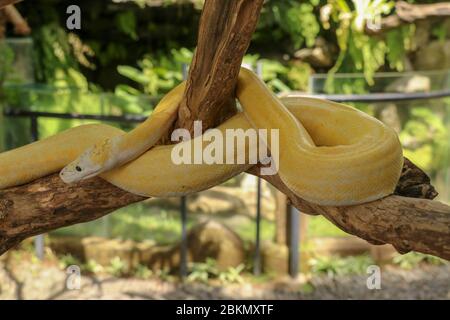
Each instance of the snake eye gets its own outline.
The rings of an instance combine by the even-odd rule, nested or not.
[[[76,171],[81,172],[82,170],[82,168],[78,166],[75,167]]]

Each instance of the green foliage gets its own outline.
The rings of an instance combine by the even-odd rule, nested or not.
[[[427,171],[429,174],[433,174],[441,168],[447,166],[448,156],[448,150],[450,149],[449,132],[445,123],[445,118],[442,113],[428,106],[420,106],[412,108],[410,113],[409,118],[400,134],[400,139],[404,147],[404,155],[416,163],[420,167]]]
[[[404,71],[404,60],[406,55],[409,50],[413,49],[413,44],[412,40],[415,33],[415,25],[414,24],[410,25],[407,25],[390,31],[386,33],[387,56],[387,60],[389,63],[390,68],[399,71]]]
[[[116,26],[117,24],[119,30],[130,37],[130,38],[134,40],[138,40],[138,38],[136,28],[136,18],[134,12],[130,10],[122,12],[120,12],[116,17]]]
[[[14,59],[14,54],[10,47],[3,41],[0,41],[0,57],[3,57],[0,60],[0,152],[4,150],[5,139],[4,135],[5,133],[3,129],[5,125],[4,123],[3,108],[4,99],[5,99],[3,86],[6,78],[11,69],[12,63]]]
[[[367,267],[374,264],[373,259],[368,255],[361,255],[359,256],[352,256],[343,258],[334,256],[322,256],[314,258],[309,261],[310,266],[313,273],[325,273],[330,277],[346,275],[351,274],[363,274],[367,272]]]
[[[93,236],[93,235],[113,238],[128,239],[137,241],[150,240],[154,241],[159,244],[171,244],[177,241],[180,236],[180,225],[179,212],[176,210],[162,210],[159,208],[150,206],[143,204],[137,204],[117,210],[113,215],[92,222],[59,229],[51,233],[56,236],[60,235],[65,236]],[[187,224],[189,228],[194,224],[196,215],[189,215]]]
[[[314,43],[317,36],[320,30],[320,26],[314,11],[315,6],[319,5],[319,1],[303,1],[287,0],[283,1],[269,0],[264,5],[254,39],[256,42],[275,43],[290,43],[286,45],[294,50],[301,48],[304,45],[311,47]]]
[[[432,35],[438,39],[438,40],[443,41],[447,38],[448,34],[448,25],[444,24],[446,23],[442,23],[434,26],[431,32]]]
[[[376,38],[371,37],[365,33],[365,26],[368,21],[374,23],[384,14],[388,14],[394,6],[394,1],[384,0],[370,0],[366,1],[358,0],[352,0],[353,8],[346,1],[340,0],[331,0],[327,2],[330,9],[330,14],[323,17],[323,22],[325,26],[329,28],[330,24],[330,19],[337,25],[336,32],[337,41],[340,51],[339,55],[335,64],[330,71],[330,76],[326,86],[328,92],[335,92],[333,87],[334,83],[333,74],[339,71],[351,72],[354,71],[362,71],[368,84],[373,84],[373,75],[385,62],[385,56],[387,53],[387,47],[385,42]]]
[[[244,264],[241,264],[236,267],[228,267],[227,270],[219,273],[219,279],[222,283],[226,284],[233,283],[243,283],[244,280],[241,274],[243,270],[244,272],[245,266]]]
[[[12,49],[3,41],[0,40],[0,58],[1,56],[0,63],[0,88],[1,88],[7,76],[11,70],[12,68],[12,64],[14,60],[14,53]]]
[[[209,279],[213,278],[218,276],[219,272],[216,265],[216,261],[211,258],[207,258],[205,262],[194,262],[189,264],[189,274],[186,281],[193,282],[200,282],[207,283]]]
[[[138,264],[135,269],[134,271],[134,275],[138,278],[143,279],[149,279],[153,274],[152,270],[150,270],[147,266],[140,264]]]
[[[82,271],[92,274],[98,274],[103,272],[104,271],[104,267],[94,260],[93,259],[89,259],[86,263],[81,266]]]
[[[301,284],[300,290],[302,293],[307,294],[312,294],[315,290],[315,286],[308,282],[306,283],[302,285]]]
[[[241,264],[236,267],[229,267],[224,271],[219,271],[215,260],[211,258],[207,258],[204,262],[200,262],[190,263],[189,267],[190,271],[186,281],[193,282],[199,282],[206,283],[212,279],[219,279],[223,284],[236,283],[242,283],[243,279],[241,275],[242,271],[245,269],[245,265]]]
[[[312,68],[308,64],[300,62],[295,62],[295,61],[284,64],[276,60],[261,58],[260,55],[254,54],[249,54],[244,57],[243,62],[254,70],[257,70],[258,66],[260,66],[262,73],[262,78],[269,88],[276,93],[288,92],[294,90],[301,90],[308,91],[309,77],[312,72]]]
[[[193,56],[193,52],[186,48],[172,49],[169,56],[161,53],[153,55],[146,55],[143,59],[138,62],[138,68],[130,66],[119,66],[118,69],[119,74],[137,83],[141,92],[153,96],[159,96],[168,92],[183,80],[183,65],[188,65],[191,61]],[[135,89],[126,85],[119,85],[115,91],[117,95],[132,95],[138,93]]]
[[[308,237],[318,237],[323,236],[328,237],[345,236],[349,235],[337,227],[332,223],[322,216],[312,216],[308,218]]]
[[[58,260],[59,260],[59,266],[61,269],[65,269],[70,266],[72,265],[76,265],[81,266],[82,264],[79,260],[72,255],[70,254],[66,254],[61,256],[60,256]]]
[[[58,84],[61,85],[63,80],[65,86],[77,86],[78,80],[73,78],[75,71],[78,71],[78,63],[75,57],[71,46],[68,39],[68,35],[65,30],[55,22],[51,22],[38,28],[33,34],[34,42],[34,46],[36,77],[38,81],[49,83],[53,83],[55,81],[59,81]]]
[[[115,258],[111,259],[110,264],[106,269],[107,272],[117,277],[120,277],[126,274],[128,269],[126,263],[119,257],[113,257]]]
[[[393,258],[393,263],[404,269],[410,270],[419,266],[420,264],[425,263],[436,265],[440,265],[448,263],[446,261],[440,258],[429,255],[413,252],[411,252],[406,254],[397,256]]]
[[[156,270],[154,273],[155,277],[159,278],[160,279],[165,281],[169,281],[174,280],[174,278],[171,274],[170,276],[170,272],[169,268],[165,267],[164,268]]]

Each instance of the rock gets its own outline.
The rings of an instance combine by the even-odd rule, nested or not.
[[[245,213],[247,210],[246,205],[239,193],[233,193],[234,188],[218,187],[201,192],[194,198],[188,198],[188,208],[189,212],[201,213],[214,215],[219,214],[232,213],[236,214]]]
[[[416,70],[442,70],[450,67],[450,40],[442,41],[436,40],[431,42],[427,45],[419,49],[416,53],[414,62],[414,66]]]
[[[418,21],[416,24],[416,28],[414,36],[414,44],[416,48],[421,48],[425,46],[429,43],[430,35],[431,35],[430,28],[430,22],[427,20],[421,20],[423,21]]]
[[[262,247],[261,250],[262,263],[263,267],[263,272],[266,273],[278,275],[283,275],[288,274],[289,270],[289,264],[288,257],[289,255],[287,246],[283,245],[276,244],[271,242],[265,242]]]
[[[225,270],[229,267],[236,267],[240,264],[245,262],[246,255],[243,241],[236,233],[224,225],[220,223],[210,220],[196,226],[189,232],[188,239],[189,254],[191,259],[196,262],[204,261],[209,257],[215,259],[219,270]]]

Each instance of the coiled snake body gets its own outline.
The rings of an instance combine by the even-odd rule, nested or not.
[[[403,160],[401,145],[395,132],[374,118],[351,107],[324,100],[305,97],[278,99],[253,72],[241,68],[237,88],[237,97],[244,110],[217,127],[222,133],[229,129],[279,129],[279,154],[278,173],[283,182],[298,196],[308,201],[323,205],[352,205],[379,199],[392,193],[400,176]],[[251,163],[235,164],[175,164],[171,159],[173,148],[177,145],[153,146],[168,129],[175,118],[184,89],[184,83],[177,87],[161,100],[153,115],[137,128],[128,133],[113,127],[101,124],[79,126],[40,141],[0,154],[0,189],[22,184],[63,169],[60,175],[64,181],[70,183],[98,175],[124,190],[141,195],[161,197],[184,195],[210,188],[251,167]],[[201,135],[181,144],[201,145],[205,149],[209,144]],[[259,146],[249,142],[244,151],[248,160],[248,153]],[[223,158],[231,152],[224,143]]]

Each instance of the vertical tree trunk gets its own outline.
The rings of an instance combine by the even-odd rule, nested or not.
[[[243,57],[248,48],[262,8],[263,0],[206,0],[202,12],[198,34],[198,43],[190,69],[184,96],[179,109],[178,118],[172,129],[179,128],[187,128],[192,134],[194,121],[198,120],[202,121],[203,131],[209,128],[217,126],[236,112],[234,93],[235,86]],[[165,144],[170,143],[170,134],[161,141]]]

